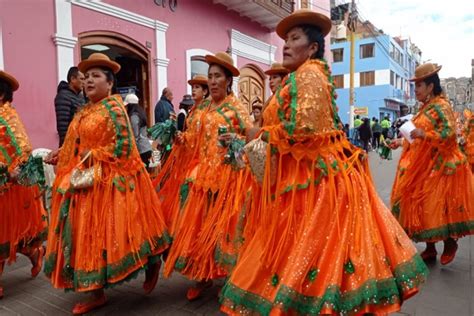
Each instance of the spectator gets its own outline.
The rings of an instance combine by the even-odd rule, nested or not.
[[[83,88],[84,77],[83,73],[79,71],[77,67],[71,67],[68,72],[67,77],[67,81],[61,81],[58,86],[57,90],[57,94],[54,101],[55,107],[57,127],[57,131],[59,136],[59,147],[61,147],[64,141],[69,125],[78,109],[80,107],[86,102],[82,94]]]
[[[354,122],[354,128],[357,128],[362,125],[363,121],[361,120],[359,115],[356,115]]]
[[[347,138],[350,138],[350,127],[348,123],[346,123],[345,125],[344,123],[343,130]]]
[[[262,101],[258,98],[256,98],[252,103],[252,114],[254,121],[254,127],[261,127],[263,123],[262,109],[263,107]]]
[[[185,95],[184,95],[179,107],[180,109],[177,118],[177,129],[182,132],[186,129],[185,122],[186,122],[186,118],[188,114],[190,109],[194,104],[194,102],[191,95],[187,94]]]
[[[380,137],[382,133],[382,128],[380,124],[378,119],[375,119],[373,126],[372,124],[372,129],[373,139],[372,143],[374,147],[374,149],[378,149],[380,145]]]
[[[135,139],[138,151],[142,160],[147,168],[152,154],[152,149],[150,141],[147,136],[147,118],[146,114],[144,110],[139,104],[139,98],[134,94],[128,94],[124,100],[124,104],[127,108],[127,113],[130,119],[132,129]]]
[[[360,125],[358,129],[359,131],[359,135],[361,142],[362,140],[362,145],[363,149],[367,152],[369,151],[369,143],[372,137],[372,134],[370,126],[370,121],[368,118],[364,118],[362,125]]]
[[[388,134],[391,127],[391,123],[388,116],[385,116],[381,123],[382,131],[382,133],[385,139],[390,138],[392,137],[388,137]]]
[[[155,107],[154,113],[155,115],[155,124],[158,123],[162,123],[169,119],[172,112],[174,115],[174,108],[172,104],[173,96],[172,90],[168,88],[164,88],[162,92],[162,95]]]

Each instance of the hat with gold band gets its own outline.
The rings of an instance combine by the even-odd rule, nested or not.
[[[192,79],[188,80],[188,84],[192,85],[196,84],[205,85],[207,86],[208,85],[208,81],[207,76],[199,74],[197,75],[195,75]]]
[[[234,66],[234,63],[232,57],[228,54],[224,52],[218,52],[214,55],[207,55],[206,54],[205,59],[208,64],[217,64],[225,68],[231,72],[233,76],[238,76],[240,75],[240,71]]]
[[[318,27],[321,31],[325,37],[331,31],[332,23],[329,17],[325,15],[311,10],[305,9],[299,9],[301,10],[296,10],[291,14],[283,19],[279,22],[276,28],[276,32],[278,36],[284,39],[289,31],[293,28],[300,25],[312,25]]]
[[[270,76],[275,74],[284,75],[288,74],[289,72],[289,70],[283,67],[281,63],[273,63],[271,66],[271,68],[264,72],[266,74]]]
[[[415,69],[415,75],[414,77],[409,79],[409,81],[419,81],[429,77],[439,72],[439,71],[442,67],[443,66],[432,63],[426,63],[419,66]]]
[[[80,62],[78,66],[79,70],[84,73],[89,69],[93,67],[105,67],[111,69],[114,74],[118,73],[120,71],[121,67],[118,63],[110,59],[107,55],[100,53],[92,53],[87,59]]]

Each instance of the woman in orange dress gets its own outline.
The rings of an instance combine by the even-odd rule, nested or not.
[[[277,90],[279,86],[281,86],[283,78],[287,75],[289,71],[280,63],[272,63],[271,68],[264,72],[269,76],[269,87],[272,93],[272,96],[268,99],[263,108],[264,111],[266,107]]]
[[[352,145],[337,127],[333,86],[327,63],[322,59],[324,54],[324,37],[331,30],[331,21],[324,15],[308,10],[297,10],[277,25],[277,34],[286,41],[283,50],[283,66],[291,71],[278,90],[264,113],[263,140],[267,140],[266,166],[261,198],[257,201],[262,215],[257,229],[252,238],[247,240],[231,275],[221,294],[222,311],[230,315],[270,315],[287,314],[294,315],[387,313],[397,311],[404,300],[417,293],[419,285],[425,278],[427,269],[408,237],[376,193],[369,172],[366,153]]]
[[[470,111],[466,110],[464,112],[465,123],[464,136],[465,143],[464,148],[464,150],[467,156],[469,164],[470,164],[472,172],[474,173],[474,113]]]
[[[31,270],[32,277],[36,277],[41,270],[44,251],[42,244],[46,238],[47,228],[47,213],[43,207],[39,186],[32,179],[28,179],[28,172],[35,162],[31,156],[32,148],[24,126],[17,112],[11,104],[13,97],[13,92],[19,88],[19,83],[12,75],[0,70],[0,277],[2,274],[5,262],[13,263],[16,259],[16,253],[22,253],[29,258],[33,266]],[[3,289],[0,285],[0,300],[3,296]],[[42,169],[42,160],[39,163]],[[43,177],[44,182],[44,175],[38,175]]]
[[[186,170],[192,168],[196,165],[199,159],[199,139],[195,131],[199,129],[199,126],[194,126],[197,122],[194,118],[199,117],[206,108],[208,101],[204,107],[203,102],[209,97],[209,89],[207,83],[207,76],[201,75],[196,75],[187,82],[192,86],[192,96],[195,105],[193,106],[188,115],[185,123],[186,129],[191,128],[192,132],[178,132],[171,152],[157,177],[153,181],[158,190],[159,197],[162,202],[165,218],[171,236],[173,236],[175,225],[177,221],[176,216],[178,216],[182,197],[188,193],[192,183],[186,180]]]
[[[192,163],[188,164],[183,172],[186,176],[180,191],[180,202],[172,212],[180,215],[174,223],[173,240],[165,266],[165,276],[169,276],[174,269],[197,283],[187,291],[187,299],[192,300],[198,298],[203,290],[211,286],[214,279],[226,276],[235,262],[238,248],[240,244],[245,210],[242,205],[245,199],[247,173],[244,169],[240,169],[234,153],[238,152],[245,142],[245,130],[252,126],[248,112],[231,90],[233,77],[239,75],[239,71],[233,64],[232,58],[227,53],[219,52],[214,56],[208,54],[205,58],[209,65],[208,82],[211,100],[206,100],[196,107],[192,116],[188,121],[188,127],[183,136],[184,144],[190,144],[190,150],[197,150],[197,155]],[[240,213],[232,213],[235,208],[243,211]],[[232,135],[231,142],[225,139]]]
[[[135,277],[146,267],[146,278],[143,286],[146,293],[150,293],[156,285],[161,261],[161,253],[168,248],[170,240],[161,211],[161,207],[154,188],[136,147],[127,113],[120,96],[111,94],[115,75],[120,69],[120,65],[101,53],[95,53],[77,65],[85,75],[85,90],[90,102],[76,114],[68,130],[64,144],[60,150],[56,178],[53,188],[53,197],[45,267],[45,271],[54,287],[79,292],[89,292],[91,297],[88,301],[77,303],[73,309],[73,314],[83,314],[106,303],[104,289]]]
[[[451,106],[443,94],[437,72],[442,68],[430,62],[417,67],[415,71],[415,77],[410,79],[416,83],[415,90],[417,100],[423,103],[418,113],[412,120],[416,128],[411,133],[412,143],[399,139],[391,142],[391,147],[396,148],[403,145],[403,151],[400,159],[391,197],[392,211],[409,236],[416,242],[427,242],[427,249],[420,254],[424,260],[436,260],[437,253],[434,242],[444,241],[444,249],[440,259],[441,264],[448,264],[453,260],[457,249],[457,238],[474,233],[474,191],[471,171],[465,155],[461,151],[457,143],[454,113]]]

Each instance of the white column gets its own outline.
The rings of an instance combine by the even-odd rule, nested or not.
[[[155,20],[155,25],[156,47],[156,57],[155,62],[157,81],[156,88],[157,86],[157,96],[159,97],[163,89],[168,86],[167,79],[167,71],[169,60],[167,57],[166,46],[166,32],[168,28],[168,24]]]
[[[240,76],[236,77],[233,77],[233,83],[232,90],[237,97],[239,96],[239,92],[238,85],[240,77]],[[238,58],[237,54],[231,49],[231,54],[234,64],[235,67],[238,68],[238,61],[237,63]]]
[[[74,60],[74,48],[77,42],[77,38],[73,37],[72,28],[72,21],[71,2],[66,0],[55,0],[56,28],[56,32],[52,39],[56,45],[57,51],[57,81],[65,80],[66,79],[69,68],[75,65]]]
[[[0,70],[4,70],[5,68],[4,63],[3,48],[2,31],[2,24],[0,19]]]

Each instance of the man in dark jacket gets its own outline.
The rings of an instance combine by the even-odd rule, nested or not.
[[[57,129],[59,137],[59,147],[61,147],[63,143],[69,126],[78,108],[82,106],[85,102],[84,98],[82,95],[84,76],[78,69],[77,67],[71,67],[68,72],[67,77],[67,82],[63,81],[60,82],[57,89],[57,94],[55,98],[55,108],[57,125]]]
[[[170,118],[171,113],[175,114],[173,104],[172,106],[173,95],[172,91],[168,88],[164,88],[162,92],[162,95],[160,99],[157,103],[155,107],[154,113],[155,115],[155,124],[158,123],[162,123],[166,121],[166,120]]]

